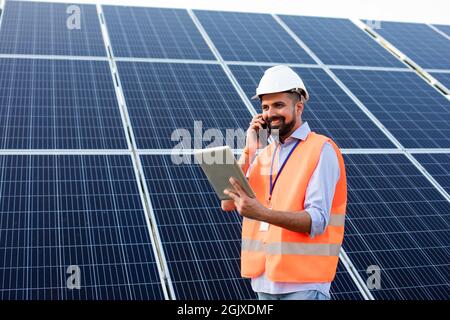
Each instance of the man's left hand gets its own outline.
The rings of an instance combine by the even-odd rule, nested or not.
[[[250,219],[257,220],[262,220],[265,214],[268,209],[263,206],[256,198],[249,197],[245,191],[241,186],[236,179],[230,178],[230,182],[233,187],[232,189],[226,188],[223,193],[232,198],[236,207],[236,210],[243,216]]]

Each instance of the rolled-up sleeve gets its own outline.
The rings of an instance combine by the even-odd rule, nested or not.
[[[339,179],[340,173],[338,159],[336,153],[330,143],[325,143],[322,149],[318,164],[311,178],[306,191],[304,206],[305,212],[306,210],[312,219],[310,237],[312,238],[317,235],[323,233],[329,222],[330,216],[330,212],[336,185]]]

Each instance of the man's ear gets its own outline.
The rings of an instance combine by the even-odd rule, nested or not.
[[[304,103],[300,101],[298,101],[295,106],[297,115],[301,115],[303,113],[304,107]]]

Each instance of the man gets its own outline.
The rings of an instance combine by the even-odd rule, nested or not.
[[[254,117],[247,132],[246,146],[239,161],[242,169],[247,175],[249,182],[256,194],[256,198],[250,198],[234,178],[229,180],[233,187],[223,191],[233,200],[222,201],[222,209],[226,211],[236,210],[243,216],[241,266],[242,277],[251,278],[252,287],[261,300],[271,299],[302,300],[330,300],[330,285],[335,277],[339,252],[344,233],[344,224],[347,199],[346,174],[342,155],[335,143],[327,137],[311,132],[307,123],[302,121],[302,113],[309,95],[301,79],[293,70],[286,66],[276,66],[266,70],[257,88],[255,97],[260,99],[263,113]],[[261,147],[258,136],[266,123],[272,132],[278,131],[278,140],[264,148],[256,155],[257,149]]]

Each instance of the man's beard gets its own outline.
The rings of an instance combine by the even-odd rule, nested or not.
[[[278,130],[278,135],[281,142],[283,142],[294,126],[295,126],[296,120],[295,115],[292,120],[290,122],[286,123],[284,117],[274,117],[268,120],[269,126],[271,130]],[[276,125],[272,125],[272,121],[276,121],[274,120],[279,120],[279,121]]]

